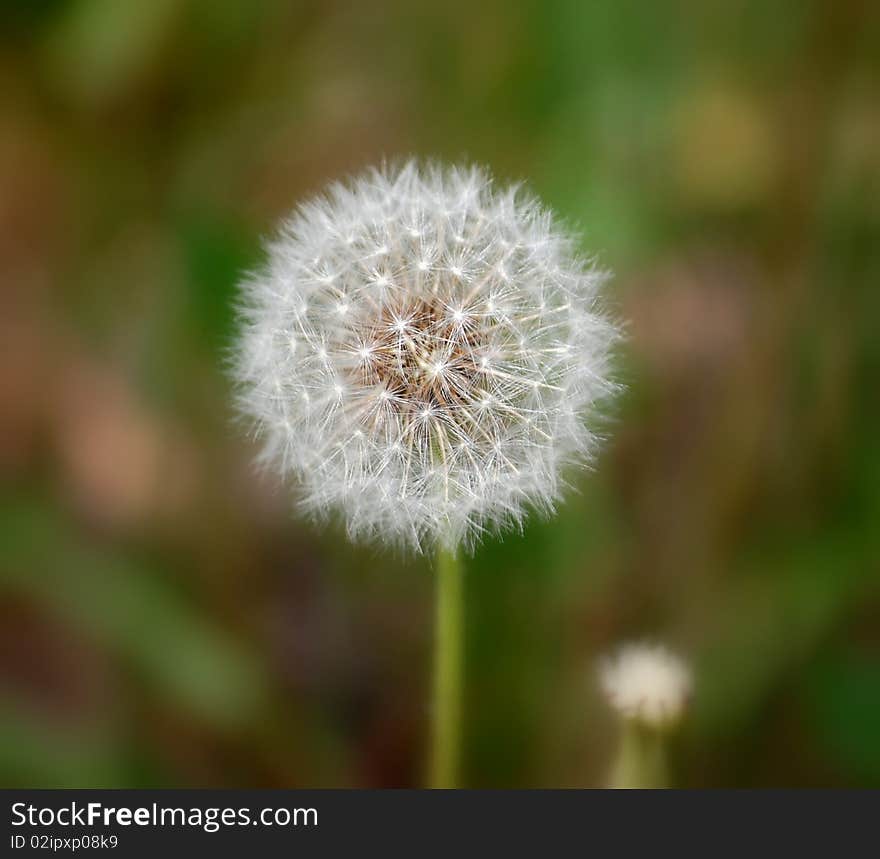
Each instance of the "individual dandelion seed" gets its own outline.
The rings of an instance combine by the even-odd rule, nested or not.
[[[600,665],[599,674],[601,688],[611,707],[625,719],[634,721],[649,729],[662,730],[675,726],[682,718],[691,693],[692,683],[691,673],[686,663],[662,645],[636,643],[623,646],[616,654],[603,660]]]
[[[516,187],[498,188],[482,169],[408,164],[371,170],[344,184],[333,184],[324,195],[301,204],[269,244],[267,265],[242,284],[240,337],[234,363],[240,410],[253,419],[266,466],[299,479],[303,507],[318,515],[340,511],[352,538],[368,538],[415,548],[472,546],[482,533],[521,523],[530,508],[549,512],[560,495],[564,466],[589,461],[598,445],[594,419],[601,403],[615,388],[609,376],[609,354],[618,332],[598,302],[604,274],[582,257],[548,211]]]

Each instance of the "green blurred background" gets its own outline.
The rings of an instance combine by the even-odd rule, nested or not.
[[[3,281],[0,464],[3,473],[0,650],[0,782],[5,786],[407,786],[420,784],[428,707],[433,582],[428,564],[350,545],[293,517],[289,491],[251,469],[253,447],[234,424],[223,364],[234,330],[231,306],[239,273],[260,261],[259,240],[302,195],[385,156],[414,154],[485,162],[501,179],[522,179],[572,224],[615,275],[609,297],[629,328],[619,367],[628,392],[617,402],[602,459],[553,519],[480,549],[468,570],[466,784],[476,787],[600,785],[613,755],[616,725],[595,690],[595,660],[616,643],[636,637],[667,642],[694,661],[697,694],[674,752],[680,786],[880,786],[880,16],[875,2],[556,0],[305,2],[210,0],[3,0],[0,45],[0,242]]]

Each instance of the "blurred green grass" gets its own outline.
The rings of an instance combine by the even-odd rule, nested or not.
[[[613,750],[614,726],[593,688],[595,659],[627,637],[660,638],[688,653],[698,671],[693,713],[675,756],[678,783],[691,786],[880,786],[880,448],[880,111],[877,100],[880,15],[862,2],[584,3],[568,0],[437,4],[297,2],[45,0],[0,5],[0,253],[11,298],[0,324],[14,360],[2,367],[3,465],[0,774],[5,785],[63,786],[214,785],[417,785],[426,725],[432,589],[428,563],[346,545],[337,527],[321,530],[293,516],[287,491],[251,469],[252,446],[234,424],[223,364],[233,336],[234,283],[259,260],[259,241],[300,197],[370,162],[408,154],[486,162],[501,179],[524,180],[584,235],[584,248],[615,272],[610,301],[629,327],[619,369],[628,391],[608,420],[607,450],[553,519],[479,548],[468,570],[467,779],[474,786],[600,785]]]

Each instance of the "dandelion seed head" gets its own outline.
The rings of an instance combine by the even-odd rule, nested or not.
[[[530,508],[550,511],[560,492],[560,470],[569,463],[589,461],[598,443],[594,422],[600,403],[615,390],[609,371],[610,352],[618,332],[597,301],[604,275],[574,252],[572,242],[535,200],[516,190],[499,189],[482,169],[409,164],[372,170],[301,205],[269,245],[266,266],[242,284],[239,347],[234,361],[240,409],[255,422],[265,464],[298,479],[303,507],[318,515],[340,510],[353,538],[377,539],[421,550],[436,543],[450,549],[472,545],[484,532],[520,523]]]
[[[663,646],[639,643],[624,645],[616,654],[603,660],[599,672],[600,686],[611,707],[625,718],[635,720],[650,728],[661,729],[675,725],[681,718],[688,702],[692,686],[691,672],[686,663]]]

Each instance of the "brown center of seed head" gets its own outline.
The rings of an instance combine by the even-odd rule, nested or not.
[[[488,362],[488,331],[473,318],[461,313],[455,314],[440,300],[420,299],[401,304],[388,304],[368,322],[353,326],[353,333],[357,339],[359,359],[352,375],[352,382],[362,388],[377,388],[383,393],[391,410],[402,417],[444,420],[456,424],[467,420],[468,411],[488,398],[491,378]]]

